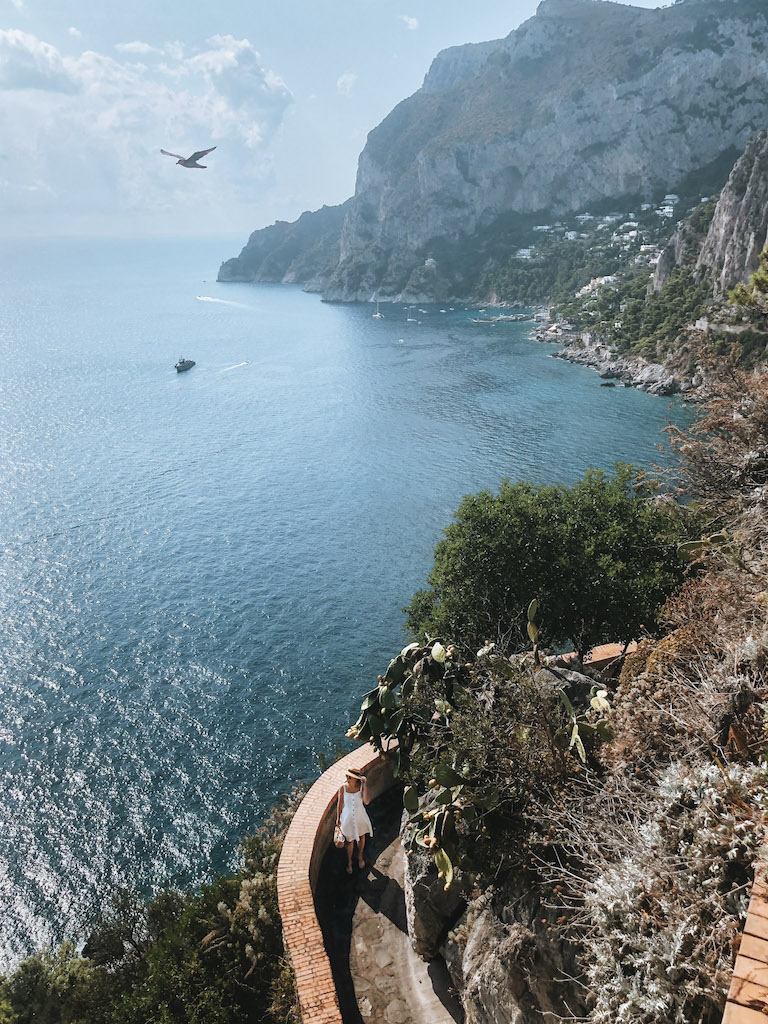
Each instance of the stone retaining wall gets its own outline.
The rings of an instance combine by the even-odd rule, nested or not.
[[[314,893],[322,860],[332,840],[335,823],[337,793],[347,770],[352,768],[366,772],[369,795],[373,799],[393,784],[392,769],[371,745],[366,744],[338,761],[315,782],[301,803],[292,821],[284,841],[277,874],[277,891],[286,949],[295,973],[302,1024],[343,1024],[329,961],[315,910]]]

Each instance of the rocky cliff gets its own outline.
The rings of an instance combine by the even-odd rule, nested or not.
[[[668,8],[647,10],[599,0],[542,0],[536,15],[503,40],[448,49],[436,57],[421,89],[402,103],[370,134],[359,161],[355,195],[345,210],[337,260],[328,274],[313,261],[309,269],[290,261],[287,275],[323,291],[326,299],[342,301],[396,298],[428,299],[478,294],[488,265],[517,246],[521,224],[627,198],[658,201],[668,190],[683,191],[697,185],[718,189],[748,139],[768,121],[768,16],[761,0],[684,0]],[[222,279],[266,279],[256,263],[242,258],[227,263]],[[256,232],[248,245],[269,252],[269,240]],[[313,233],[306,243],[314,249],[319,238]],[[280,268],[267,257],[270,273]]]
[[[736,284],[746,282],[758,267],[758,258],[768,239],[768,131],[763,130],[750,140],[744,153],[736,163],[719,197],[713,216],[703,234],[690,219],[683,221],[661,255],[652,283],[653,291],[660,291],[673,269],[687,259],[695,260],[695,273],[698,279],[707,281],[716,297],[723,297]]]
[[[217,280],[224,282],[247,282],[252,281],[292,283],[299,282],[311,288],[313,281],[323,282],[338,264],[340,234],[345,214],[351,201],[339,206],[323,207],[320,211],[304,213],[295,223],[277,222],[268,228],[254,232],[239,256],[222,263]]]
[[[697,270],[712,283],[716,294],[722,295],[737,283],[745,282],[757,268],[759,254],[765,246],[768,233],[768,131],[762,131],[751,141],[744,154],[735,166],[721,195],[708,233],[697,262]]]

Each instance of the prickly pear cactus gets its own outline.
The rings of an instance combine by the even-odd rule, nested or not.
[[[455,868],[474,860],[478,844],[505,829],[538,787],[547,787],[577,769],[599,742],[610,739],[608,691],[594,686],[585,707],[576,708],[563,689],[556,690],[541,675],[538,658],[537,600],[533,599],[527,608],[528,634],[534,646],[533,663],[530,654],[507,658],[490,641],[467,660],[458,656],[456,647],[438,638],[408,645],[393,659],[375,687],[364,696],[359,717],[346,735],[361,742],[369,741],[393,762],[394,771],[406,784],[402,800],[408,816],[402,837],[409,850],[419,847],[432,853],[439,878],[447,892],[454,882]]]

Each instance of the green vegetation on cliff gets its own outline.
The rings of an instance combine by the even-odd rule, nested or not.
[[[465,600],[471,615],[454,614],[453,632],[412,644],[393,659],[378,686],[367,694],[352,734],[386,748],[390,737],[400,740],[393,757],[403,782],[409,820],[404,832],[414,879],[414,913],[434,921],[440,890],[447,890],[441,947],[459,984],[468,979],[462,998],[477,1021],[524,1019],[520,1014],[545,1012],[550,998],[564,998],[566,1014],[593,1024],[627,1020],[648,1024],[719,1024],[731,978],[733,950],[747,908],[749,884],[768,821],[768,633],[766,623],[768,444],[768,376],[736,370],[711,383],[710,401],[689,431],[671,431],[671,443],[680,456],[678,482],[704,533],[679,549],[689,560],[688,574],[669,591],[659,620],[663,636],[643,637],[616,677],[543,657],[536,647],[547,631],[547,599],[518,615],[535,650],[517,655],[492,642],[475,651],[463,632],[505,545],[519,553],[492,584],[527,596],[536,590],[527,574],[539,564],[526,545],[552,570],[544,585],[554,592],[560,582],[556,550],[523,519],[507,534],[498,496],[483,496],[476,509],[465,504],[463,518],[491,537],[487,546],[466,530],[467,558],[451,566],[446,540],[442,542],[455,608]],[[568,981],[567,998],[551,992],[552,965]],[[479,942],[484,964],[494,964],[482,978],[477,972]],[[645,547],[650,558],[661,553],[652,542]],[[542,520],[558,519],[539,506]]]
[[[768,321],[768,247],[760,253],[758,267],[747,284],[738,285],[730,292],[729,299],[733,304],[744,306],[753,313],[758,321],[764,324]]]
[[[498,297],[501,301],[511,301],[526,305],[548,302],[565,303],[594,278],[615,274],[626,264],[626,256],[621,246],[606,243],[605,239],[571,240],[555,238],[536,245],[535,256],[529,259],[510,257],[483,282],[483,290]]]
[[[713,298],[712,287],[695,269],[696,259],[714,214],[717,199],[711,199],[696,206],[683,223],[685,229],[679,258],[658,289],[651,288],[651,275],[647,265],[639,264],[631,250],[625,250],[617,256],[612,271],[614,280],[586,295],[579,295],[572,291],[568,295],[552,294],[558,315],[566,319],[577,329],[589,331],[618,352],[642,356],[651,360],[664,359],[683,329],[705,314]]]
[[[487,491],[465,497],[436,549],[429,590],[419,590],[406,610],[408,627],[414,638],[423,642],[424,635],[458,638],[467,649],[475,650],[491,639],[510,652],[519,650],[527,644],[525,609],[534,597],[538,599],[542,638],[549,645],[570,645],[583,654],[590,647],[605,641],[629,640],[655,628],[657,614],[669,594],[682,581],[684,568],[675,551],[686,530],[680,509],[673,502],[652,497],[649,482],[629,466],[618,466],[612,476],[592,470],[573,487],[502,483],[497,496]]]
[[[147,903],[125,891],[115,891],[79,953],[72,944],[33,955],[0,982],[0,1024],[175,1024],[295,1024],[298,1020],[292,973],[285,959],[276,890],[277,863],[284,835],[298,800],[296,794],[268,817],[267,823],[241,844],[242,865],[235,875],[222,877],[194,892],[163,891]]]
[[[648,291],[648,275],[635,273],[627,276],[615,289],[605,289],[591,308],[597,315],[586,321],[581,317],[581,323],[593,329],[618,352],[634,354],[654,360],[663,356],[683,329],[704,314],[711,296],[711,288],[705,283],[697,281],[690,263],[684,263],[675,268],[658,293]]]

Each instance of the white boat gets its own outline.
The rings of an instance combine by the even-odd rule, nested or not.
[[[374,318],[383,318],[383,314],[380,313],[379,308],[379,301],[377,298],[376,305],[376,312],[371,316]]]

